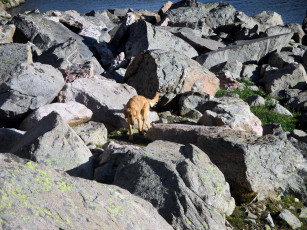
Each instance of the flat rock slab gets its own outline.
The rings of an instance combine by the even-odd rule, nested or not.
[[[16,29],[15,25],[1,25],[0,28],[0,44],[3,43],[9,43],[13,42],[13,36]]]
[[[231,45],[221,49],[200,55],[196,60],[205,67],[209,69],[216,65],[217,65],[230,60],[236,60],[244,64],[248,64],[252,62],[257,62],[271,52],[276,50],[279,51],[283,47],[287,45],[291,38],[293,34],[291,33],[286,34],[278,35],[270,37],[256,39],[252,40],[242,41],[237,45]]]
[[[95,230],[102,229],[112,230],[117,229],[134,229],[139,230],[143,229],[150,230],[162,229],[169,230],[173,229],[158,213],[156,209],[149,203],[116,186],[100,184],[94,181],[86,180],[72,177],[67,174],[30,161],[23,160],[13,155],[7,153],[5,154],[0,154],[0,182],[2,199],[0,209],[0,217],[2,229],[91,229]]]
[[[145,50],[150,50],[159,49],[167,51],[175,50],[182,53],[190,58],[198,56],[197,51],[190,45],[183,40],[175,36],[169,32],[154,26],[147,22],[140,19],[139,21],[131,25],[129,35],[128,41],[126,42],[125,49],[126,57],[129,59],[135,56],[141,52]]]
[[[6,79],[4,83],[0,85],[0,126],[10,127],[10,125],[15,126],[25,118],[27,114],[36,109],[47,104],[51,103],[58,94],[64,85],[63,75],[57,70],[51,66],[38,63],[22,63],[16,67]]]
[[[90,120],[92,116],[93,112],[85,106],[79,103],[72,101],[65,103],[54,103],[40,107],[32,113],[21,123],[20,128],[22,130],[29,130],[39,122],[42,118],[46,116],[52,112],[56,112],[66,121],[68,125],[73,126],[75,126],[86,122]]]
[[[286,183],[288,178],[297,172],[299,167],[303,164],[303,155],[289,141],[270,135],[260,137],[240,131],[234,131],[226,127],[205,127],[188,125],[166,124],[154,124],[152,128],[147,132],[146,137],[152,140],[166,140],[184,144],[191,143],[201,148],[219,168],[223,173],[227,181],[230,185],[233,197],[239,197],[243,194],[253,192],[258,193],[258,198],[264,198],[281,186]]]
[[[25,159],[29,159],[33,161],[47,165],[49,167],[69,172],[70,175],[77,176],[89,179],[93,178],[93,169],[92,167],[93,161],[91,152],[80,138],[56,112],[53,112],[45,117],[23,136],[10,151],[12,153]]]

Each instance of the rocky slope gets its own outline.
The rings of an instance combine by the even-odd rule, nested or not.
[[[276,12],[266,12],[250,17],[224,2],[202,4],[194,0],[184,0],[176,3],[168,2],[157,12],[112,9],[81,14],[75,11],[50,11],[43,14],[37,11],[12,17],[2,10],[0,16],[0,224],[2,229],[159,229],[303,229],[306,224],[307,184],[307,118],[307,16],[302,24],[285,24]],[[149,115],[149,122],[154,123],[145,136],[136,134],[133,142],[128,141],[127,123],[122,112],[129,99],[138,94],[151,98],[160,92],[160,99]]]

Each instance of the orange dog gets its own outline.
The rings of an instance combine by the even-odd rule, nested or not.
[[[149,130],[150,126],[150,125],[147,119],[150,107],[152,107],[158,101],[160,93],[157,93],[154,99],[150,99],[143,97],[145,96],[138,95],[131,98],[128,102],[123,112],[128,122],[129,126],[129,130],[130,134],[129,139],[133,141],[133,134],[132,125],[134,125],[134,121],[138,119],[138,127],[139,133],[142,133],[145,128],[146,125]]]

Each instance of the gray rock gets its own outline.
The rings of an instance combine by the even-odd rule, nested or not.
[[[91,119],[93,112],[81,104],[73,101],[69,101],[71,102],[63,103],[54,103],[42,106],[33,112],[23,120],[20,126],[21,131],[22,130],[29,130],[35,126],[42,118],[46,116],[52,112],[57,112],[65,121],[69,126],[75,126],[82,123],[86,122]]]
[[[189,117],[193,118],[197,120],[201,117],[204,110],[202,107],[204,103],[210,99],[210,97],[209,95],[205,95],[193,92],[187,92],[182,95],[179,100],[179,115],[182,116]]]
[[[262,126],[260,119],[253,114],[250,110],[250,108],[248,104],[242,100],[238,98],[228,97],[222,97],[213,99],[203,104],[203,108],[206,109],[203,114],[203,117],[200,118],[198,122],[199,125],[212,126],[224,126],[226,125],[230,127],[235,130],[245,131],[251,133],[261,136],[263,131]]]
[[[227,181],[230,185],[233,197],[239,197],[245,193],[256,192],[260,200],[268,196],[276,189],[288,182],[289,176],[297,175],[300,166],[304,162],[302,154],[291,143],[286,140],[270,135],[260,137],[240,131],[236,131],[223,127],[213,127],[171,124],[156,124],[147,132],[146,137],[152,140],[162,140],[185,144],[190,143],[194,144],[203,150],[224,174]],[[304,179],[295,181],[297,188],[304,187]]]
[[[101,123],[90,121],[89,122],[78,125],[74,127],[73,128],[73,129],[77,134],[84,142],[86,145],[90,145],[103,146],[107,141],[107,130],[105,126]]]
[[[253,62],[257,62],[271,52],[277,50],[279,50],[287,44],[290,40],[292,36],[292,32],[288,34],[278,35],[270,37],[262,38],[255,39],[246,41],[241,41],[240,44],[228,46],[226,48],[222,48],[216,51],[213,51],[199,56],[196,60],[205,67],[210,69],[214,66],[229,60],[236,60],[244,64]]]
[[[292,30],[286,27],[282,26],[272,26],[274,27],[270,27],[266,29],[262,36],[267,37],[269,37],[279,35],[291,33],[293,33]]]
[[[191,58],[198,56],[197,51],[190,45],[181,39],[175,36],[169,32],[154,26],[144,20],[140,20],[130,26],[129,38],[125,46],[125,54],[128,59],[135,56],[141,52],[145,50],[151,50],[158,49],[162,50],[167,51],[175,50]]]
[[[71,83],[67,83],[59,94],[58,99],[61,102],[75,101],[80,103],[84,105],[88,108],[93,112],[92,121],[101,122],[105,124],[109,128],[122,128],[127,126],[127,123],[122,112],[125,106],[129,99],[137,94],[135,90],[131,87],[125,84],[120,84],[108,79],[103,77],[97,78],[84,78],[78,79]]]
[[[276,113],[283,114],[289,116],[293,116],[293,114],[287,109],[281,105],[280,104],[276,104],[274,108],[273,107],[273,111],[278,112]]]
[[[306,132],[305,132],[302,130],[295,129],[290,132],[290,136],[291,136],[297,139],[298,140],[305,142],[307,145],[307,136]]]
[[[24,134],[24,132],[19,130],[13,129],[4,128],[0,128],[0,153],[7,153],[21,138]]]
[[[110,30],[116,26],[118,19],[117,17],[112,16],[108,10],[103,11],[93,10],[83,15],[86,20],[98,26],[101,26],[106,25],[108,29],[109,30]],[[107,40],[106,42],[108,42]]]
[[[56,112],[53,112],[37,123],[37,125],[27,132],[20,140],[10,151],[13,154],[22,158],[31,160],[45,165],[52,168],[66,171],[71,175],[85,178],[92,179],[93,175],[93,169],[92,167],[93,161],[91,152],[80,138]]]
[[[256,220],[252,219],[244,219],[244,222],[248,224],[252,224],[256,225]]]
[[[13,41],[13,36],[15,32],[16,28],[14,25],[0,25],[0,44],[7,43],[12,43]]]
[[[270,226],[270,227],[274,228],[275,226],[274,222],[270,214],[271,213],[264,213],[261,215],[261,219],[265,220]]]
[[[286,98],[288,99],[286,103],[286,106],[290,107],[291,109],[303,111],[307,111],[307,91],[293,90],[289,90],[286,92],[292,92]],[[278,94],[281,95],[283,95],[283,93]],[[291,96],[293,97],[288,97]]]
[[[108,162],[103,167],[113,168],[114,184],[121,187],[146,200],[150,201],[162,216],[176,229],[192,229],[200,227],[206,229],[226,229],[225,225],[224,214],[231,214],[234,208],[234,200],[230,195],[228,184],[226,183],[222,174],[210,161],[206,154],[196,147],[192,145],[182,145],[174,143],[161,141],[157,141],[150,144],[145,148],[138,150],[123,151],[123,149],[113,149]],[[201,209],[202,212],[196,211]]]
[[[271,27],[278,26],[283,26],[284,24],[281,15],[278,14],[278,13],[271,11],[264,11],[254,16],[253,18],[260,23],[261,27],[260,29],[263,31]]]
[[[281,124],[277,123],[273,123],[271,124],[267,124],[263,125],[263,137],[264,135],[268,135],[270,134],[275,136],[279,136],[281,138],[285,140],[287,139],[287,135],[286,134],[283,130],[281,126]]]
[[[161,96],[170,95],[168,100],[171,101],[177,94],[192,91],[214,95],[219,88],[219,81],[215,75],[195,61],[180,53],[160,50],[154,50],[152,51],[147,51],[136,56],[127,69],[125,76],[125,82],[132,86],[137,90],[138,94],[143,95],[148,98],[153,98],[158,90],[161,94]]]
[[[265,99],[262,97],[258,95],[253,95],[255,96],[251,96],[244,101],[246,102],[251,106],[264,106],[265,104]]]
[[[299,218],[307,219],[307,207],[303,207],[300,212]]]
[[[171,230],[172,228],[158,213],[156,209],[149,203],[116,186],[99,184],[95,182],[78,178],[74,178],[65,173],[50,168],[43,165],[21,159],[11,154],[0,154],[0,183],[2,194],[2,198],[0,210],[1,226],[5,229],[103,229],[112,230],[120,228],[141,230],[142,229],[153,230],[160,229]]]
[[[242,69],[242,63],[241,63],[236,60],[232,61],[227,61],[223,63],[216,65],[209,70],[218,75],[224,75],[228,77],[230,77],[234,79],[238,79],[240,78],[240,74]]]
[[[1,116],[0,126],[19,125],[15,122],[20,122],[29,112],[52,102],[64,85],[62,74],[51,66],[38,63],[24,63],[17,66],[11,73],[6,80],[0,87],[0,118]]]
[[[302,65],[304,66],[306,73],[307,71],[307,51],[306,51],[303,56],[302,59]]]
[[[273,96],[277,95],[279,91],[287,89],[305,89],[305,88],[307,84],[307,76],[306,72],[304,68],[301,64],[297,64],[293,63],[293,64],[288,65],[281,69],[275,70],[270,70],[265,72],[264,76],[260,81],[264,84],[265,90]]]
[[[71,66],[74,65],[83,63],[85,62],[81,60],[81,56],[78,50],[78,45],[77,41],[73,38],[69,38],[68,40],[63,43],[57,45],[52,47],[45,52],[40,56],[38,57],[37,61],[42,63],[51,65],[56,68],[62,69],[66,69]]]
[[[0,46],[0,57],[1,55],[0,64],[0,86],[10,73],[13,70],[21,63],[26,62],[30,63],[33,62],[32,57],[31,47],[29,45],[25,44],[17,44],[13,43],[15,44],[5,44]]]
[[[286,210],[284,210],[280,213],[278,217],[286,222],[292,229],[296,229],[301,227],[302,225],[302,224],[298,218],[293,214],[289,211],[285,209]]]
[[[71,38],[73,38],[77,41],[78,45],[78,49],[83,60],[87,60],[94,55],[93,54],[85,43],[82,37],[76,34],[70,30],[60,23],[51,20],[47,18],[40,14],[30,14],[26,15],[21,15],[15,16],[12,20],[16,27],[22,35],[21,37],[25,37],[29,41],[33,43],[38,47],[44,51],[45,51],[54,46],[65,42]]]
[[[100,61],[102,64],[102,66],[107,68],[113,63],[114,57],[112,51],[108,48],[106,43],[104,42],[98,44],[97,43],[95,47],[100,57]]]
[[[176,36],[182,39],[189,44],[200,54],[210,51],[216,50],[222,47],[226,47],[224,46],[226,45],[221,42],[206,38],[202,38],[201,36],[202,36],[200,32],[199,31],[184,27],[182,28],[178,28],[166,27],[167,30],[171,32]]]
[[[291,24],[287,24],[286,27],[288,28],[294,33],[292,38],[296,43],[300,43],[301,45],[304,36],[305,34],[303,30],[301,25],[297,23],[289,23]]]
[[[258,65],[252,64],[248,64],[250,65],[243,65],[242,68],[241,74],[241,78],[255,82],[257,82],[260,78],[260,67]]]
[[[275,52],[270,55],[268,60],[268,64],[274,67],[280,68],[279,69],[284,67],[295,62],[301,63],[302,61],[302,56],[300,55],[295,54],[294,52],[288,51],[289,52],[285,51],[281,52]]]

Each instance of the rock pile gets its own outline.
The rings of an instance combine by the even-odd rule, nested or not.
[[[203,4],[193,0],[183,0],[177,3],[167,2],[156,12],[112,9],[81,14],[75,11],[50,11],[43,14],[37,11],[11,16],[0,9],[0,38],[0,226],[4,229],[24,228],[29,229],[122,229],[231,229],[232,212],[242,211],[244,229],[275,228],[286,222],[289,228],[296,229],[306,222],[306,208],[298,205],[269,209],[264,202],[281,194],[283,198],[291,194],[307,205],[307,134],[301,130],[307,131],[307,23],[284,25],[281,16],[274,12],[263,12],[252,17],[238,11],[228,3],[220,2]],[[136,137],[134,142],[129,142],[125,130],[127,126],[123,111],[128,100],[138,94],[152,99],[158,91],[161,97],[149,117],[149,122],[155,122],[145,136]],[[297,119],[296,128],[287,129],[277,118],[269,122],[259,115],[262,108],[284,119]],[[249,195],[256,204],[244,206],[245,210],[234,208],[245,200]]]

